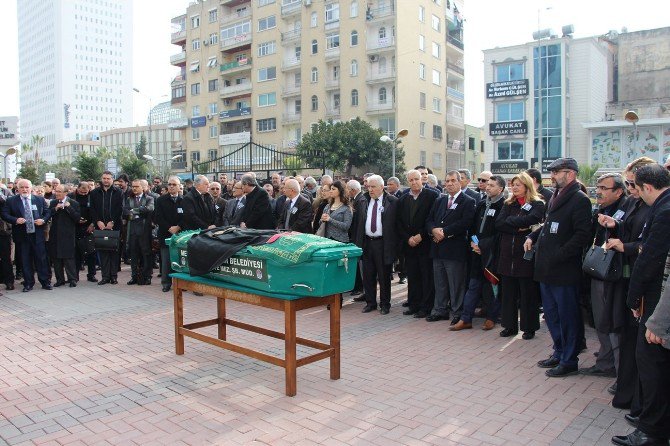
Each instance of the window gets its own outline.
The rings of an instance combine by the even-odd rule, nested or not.
[[[497,160],[524,160],[524,143],[523,139],[518,141],[499,141],[496,143],[497,151]]]
[[[426,95],[424,92],[420,92],[420,101],[419,105],[420,109],[426,109]]]
[[[352,60],[350,66],[350,74],[352,77],[358,75],[358,64],[357,60]]]
[[[251,22],[245,22],[243,23],[239,23],[231,26],[227,28],[221,30],[221,39],[223,40],[240,36],[244,36],[248,35],[251,31]]]
[[[433,111],[436,112],[441,112],[441,99],[436,97],[434,97],[433,100]]]
[[[331,3],[325,5],[325,17],[324,19],[325,23],[328,23],[336,21],[340,20],[339,19],[339,3]]]
[[[421,51],[425,51],[425,38],[423,35],[419,35],[419,48]]]
[[[218,63],[217,60],[216,56],[212,56],[214,57],[210,57],[208,60],[207,66],[211,68],[212,68],[216,67]]]
[[[193,40],[192,41],[192,49],[195,51],[200,49],[200,41],[199,39],[195,39]]]
[[[264,42],[258,45],[258,56],[260,57],[276,53],[276,43],[275,41],[272,41],[268,42]]]
[[[218,135],[218,127],[215,125],[213,125],[209,127],[209,137],[212,138],[216,138]]]
[[[499,122],[516,121],[520,121],[525,119],[524,104],[521,100],[517,102],[510,102],[500,103],[496,104],[496,121]]]
[[[419,6],[419,15],[418,17],[420,22],[425,22],[425,9],[423,6]]]
[[[496,82],[501,82],[515,80],[519,80],[524,79],[524,63],[509,63],[495,66]]]
[[[217,114],[218,110],[218,104],[217,102],[213,102],[209,104],[208,105],[208,109],[210,114]]]
[[[386,37],[386,28],[384,27],[380,27],[378,33],[379,40],[380,39],[385,39]]]
[[[209,11],[209,23],[213,23],[217,21],[218,19],[218,13],[217,9],[213,9]]]
[[[318,43],[316,39],[313,39],[311,45],[311,54],[317,54],[318,52]]]
[[[258,20],[258,31],[260,32],[268,29],[275,28],[276,24],[276,19],[274,15],[272,15]]]
[[[196,128],[192,128],[192,139],[195,140],[199,140],[200,136],[200,128],[198,127]]]
[[[474,151],[475,149],[475,138],[473,137],[468,137],[468,149]]]
[[[294,53],[296,60],[300,61],[301,59],[301,46],[296,46],[294,49]]]
[[[200,19],[199,15],[197,15],[191,17],[191,27],[194,29],[199,27],[200,25]]]
[[[199,61],[195,61],[191,63],[190,70],[192,72],[198,72],[199,70]]]
[[[333,96],[333,108],[337,110],[340,108],[341,98],[339,93],[335,93]]]
[[[295,100],[294,107],[295,114],[301,114],[301,100],[299,99],[297,100]]]
[[[318,70],[316,67],[312,67],[311,72],[311,83],[317,83],[318,81]]]
[[[419,78],[423,80],[425,80],[425,65],[421,63],[419,65]]]
[[[464,114],[463,113],[463,107],[459,105],[455,104],[452,104],[452,116],[460,118],[463,118]]]
[[[218,91],[218,79],[212,79],[208,81],[208,91],[210,92],[214,92]]]
[[[381,87],[379,90],[378,95],[380,105],[381,104],[385,104],[387,99],[387,91],[385,87]]]
[[[193,83],[195,84],[191,84],[191,94],[192,96],[199,95],[200,93],[200,83]]]
[[[440,32],[440,18],[434,15],[432,15],[432,26],[433,30]]]
[[[296,87],[300,87],[301,85],[301,74],[300,72],[296,72],[294,78],[294,86]]]
[[[421,137],[425,137],[425,122],[420,122],[419,125],[419,136]]]
[[[316,12],[312,12],[310,18],[310,26],[313,27],[317,27],[318,22],[317,19],[317,14]]]
[[[266,6],[270,4],[274,4],[276,0],[258,0],[258,5],[259,7]]]
[[[422,151],[424,150],[420,151],[420,155],[419,164],[422,165],[426,165],[426,151]]]
[[[277,93],[273,92],[271,93],[259,94],[258,99],[258,106],[261,107],[276,105],[276,94]]]
[[[339,37],[339,33],[334,33],[336,34],[330,34],[326,36],[326,45],[327,43],[326,50],[331,49],[338,48],[340,45]]]
[[[442,127],[438,125],[433,125],[433,139],[436,140],[441,140],[442,138]]]
[[[352,30],[354,31],[351,31],[350,40],[350,44],[352,47],[358,45],[358,33],[356,30]]]
[[[357,89],[353,89],[351,92],[351,105],[354,106],[358,106],[359,96],[358,91]]]
[[[212,45],[214,45],[218,43],[218,34],[216,33],[211,33],[209,39],[209,43]]]
[[[340,67],[336,65],[332,67],[332,79],[335,80],[339,80],[340,76]]]
[[[191,160],[194,162],[199,162],[200,160],[200,155],[199,151],[193,151],[195,152],[191,152]]]
[[[386,57],[383,57],[383,56],[379,58],[379,62],[378,67],[379,73],[386,73],[387,69],[387,61]]]
[[[270,118],[268,119],[263,119],[257,120],[257,131],[259,132],[263,132],[272,131],[276,130],[276,118]]]
[[[440,57],[440,49],[441,49],[439,44],[435,42],[432,42],[432,53],[433,57],[439,59]]]
[[[262,68],[258,70],[258,81],[260,82],[277,79],[276,78],[276,67],[265,67],[267,68]]]
[[[210,161],[216,159],[218,154],[217,151],[218,153],[217,149],[211,149],[209,150],[208,151],[208,158]]]
[[[200,116],[200,106],[198,105],[192,107],[192,117],[196,117]]]
[[[433,84],[438,85],[440,85],[440,79],[441,75],[440,71],[433,69],[432,76],[432,80]]]
[[[313,111],[317,111],[318,109],[318,97],[315,95],[314,94],[311,98],[311,110]]]
[[[358,2],[355,0],[353,0],[350,5],[350,17],[353,18],[357,17],[358,15]]]

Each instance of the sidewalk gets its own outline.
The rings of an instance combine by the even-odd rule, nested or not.
[[[477,328],[461,332],[448,332],[448,321],[430,323],[402,315],[406,286],[393,283],[393,308],[388,316],[361,313],[362,304],[345,301],[342,316],[342,368],[340,381],[329,381],[328,360],[298,368],[298,395],[285,397],[283,369],[187,338],[183,357],[175,355],[172,293],[162,293],[157,279],[152,286],[126,286],[128,267],[124,267],[117,286],[80,282],[79,287],[20,293],[20,287],[0,297],[0,444],[99,444],[344,445],[477,445],[610,444],[611,435],[630,433],[622,412],[612,408],[606,389],[613,380],[581,376],[550,380],[534,363],[550,354],[550,339],[544,327],[531,341],[498,337],[499,327],[487,333]],[[227,306],[230,317],[282,331],[284,322],[282,313],[229,301]],[[327,342],[328,314],[325,309],[299,312],[298,334]],[[284,343],[229,327],[229,340],[273,354],[282,353]],[[216,317],[215,299],[185,294],[185,322]],[[588,351],[581,355],[582,366],[592,366],[596,339],[592,329],[587,330]],[[202,331],[216,333],[214,326]]]

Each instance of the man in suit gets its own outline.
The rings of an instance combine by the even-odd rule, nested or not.
[[[129,285],[139,284],[140,285],[150,285],[152,276],[153,264],[151,245],[152,237],[152,214],[154,210],[154,198],[144,192],[141,180],[133,180],[131,185],[134,196],[126,198],[123,213],[128,222],[128,238],[127,242],[128,248],[128,252],[131,258],[131,279],[126,283]]]
[[[43,227],[49,218],[50,213],[43,198],[31,194],[32,184],[28,179],[22,179],[17,182],[18,194],[8,198],[2,209],[2,218],[7,222],[13,225],[12,232],[16,247],[21,253],[24,282],[23,292],[28,292],[32,290],[35,284],[33,261],[37,269],[38,279],[44,290],[51,290],[49,267],[47,263],[47,255],[45,245],[45,232]]]
[[[259,187],[254,176],[250,172],[241,177],[241,182],[245,196],[241,200],[242,205],[240,223],[240,228],[261,229],[274,229],[275,226],[268,194],[263,189]]]
[[[279,216],[278,229],[289,229],[293,231],[305,233],[312,233],[311,223],[313,218],[313,212],[312,207],[308,199],[303,196],[300,192],[300,187],[298,183],[295,179],[288,179],[284,186],[284,192],[287,198],[283,208],[281,210]]]
[[[478,185],[475,190],[480,196],[480,201],[487,199],[487,194],[486,192],[489,180],[492,176],[492,173],[489,171],[482,171],[479,175],[477,179]]]
[[[237,181],[233,186],[232,191],[232,198],[227,202],[223,217],[222,226],[234,225],[238,227],[242,215],[241,208],[241,200],[244,195],[241,182]]]
[[[103,231],[122,231],[122,218],[124,198],[124,193],[118,188],[113,186],[113,178],[111,172],[106,171],[102,174],[101,181],[101,186],[91,192],[91,230],[95,229]],[[97,285],[113,284],[117,284],[120,257],[118,251],[102,250],[98,251],[101,267],[102,278]]]
[[[366,305],[362,312],[367,313],[377,309],[376,289],[379,283],[380,294],[379,303],[381,315],[387,315],[390,310],[392,265],[396,257],[397,234],[396,230],[397,198],[388,194],[384,190],[384,179],[378,175],[373,175],[368,178],[368,191],[358,204],[357,215],[358,221],[357,226],[356,245],[363,249],[363,267],[365,271],[363,278],[366,300]]]
[[[185,230],[209,229],[215,227],[216,210],[211,196],[209,193],[209,180],[203,175],[197,175],[193,182],[193,186],[189,192],[185,193],[182,205],[183,205]]]
[[[80,218],[80,207],[77,201],[67,197],[65,186],[61,184],[52,189],[56,199],[51,200],[49,207],[51,218],[51,223],[49,235],[50,258],[53,262],[55,279],[54,288],[65,284],[64,269],[70,287],[76,287],[78,279],[78,269],[75,261],[76,255],[76,236],[77,228]]]
[[[171,280],[170,273],[172,273],[169,249],[164,240],[179,232],[184,226],[184,212],[182,203],[183,198],[179,193],[180,179],[176,175],[168,178],[168,193],[163,195],[156,200],[153,219],[158,228],[158,236],[160,247],[161,257],[161,278],[162,292],[168,292],[171,288]]]
[[[472,178],[471,173],[469,169],[462,168],[457,170],[460,174],[460,186],[463,193],[475,200],[475,206],[481,199],[481,195],[477,192],[469,188]]]
[[[216,215],[214,224],[217,226],[223,226],[223,218],[226,208],[227,202],[222,196],[222,184],[218,182],[211,182],[209,186],[209,192],[212,198],[213,203],[215,208]]]
[[[404,256],[402,250],[399,250],[397,260],[394,264],[394,271],[398,273],[399,281],[400,284],[405,284],[407,279],[406,278],[406,272],[405,261]],[[386,184],[387,184],[386,189],[387,193],[394,196],[399,199],[403,196],[402,191],[400,187],[400,180],[396,177],[391,177],[387,179]]]
[[[421,173],[417,170],[410,170],[407,174],[407,179],[410,186],[408,193],[402,195],[398,202],[398,219],[397,230],[400,244],[399,255],[404,257],[408,283],[407,296],[407,310],[402,313],[405,315],[413,315],[418,318],[424,318],[429,315],[433,305],[434,297],[434,290],[432,261],[429,256],[431,241],[425,223],[435,201],[439,196],[437,192],[422,186],[421,181]]]
[[[426,229],[432,236],[431,252],[430,256],[433,260],[433,268],[435,291],[434,305],[431,314],[425,318],[428,322],[432,322],[450,318],[446,304],[450,301],[453,318],[450,325],[454,325],[461,319],[467,274],[468,250],[469,246],[467,238],[467,234],[474,220],[475,208],[475,200],[461,190],[462,184],[459,171],[452,170],[446,173],[445,188],[446,194],[437,199],[433,205],[426,223]]]
[[[76,232],[76,239],[79,240],[89,237],[92,231],[91,210],[91,200],[90,187],[88,181],[80,181],[75,191],[67,196],[72,200],[79,204],[80,216]],[[90,282],[97,282],[96,275],[96,252],[85,253],[83,249],[78,246],[75,253],[75,262],[78,272],[83,263],[87,269],[87,280]]]
[[[349,229],[349,236],[350,240],[355,240],[357,232],[358,222],[358,217],[357,210],[359,207],[360,203],[364,198],[360,183],[356,180],[350,180],[347,184],[347,191],[353,212],[352,223]],[[354,288],[351,293],[352,297],[363,293],[362,267],[363,264],[362,257],[358,262],[358,267],[355,280]],[[364,302],[366,296],[362,295],[353,298],[354,301],[359,302]]]

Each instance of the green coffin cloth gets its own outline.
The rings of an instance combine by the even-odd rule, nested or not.
[[[343,243],[311,234],[303,234],[295,233],[290,235],[279,237],[276,241],[262,245],[252,246],[248,246],[246,249],[250,254],[262,257],[284,266],[299,264],[310,260],[315,252],[321,249],[328,248],[335,248],[343,246]]]

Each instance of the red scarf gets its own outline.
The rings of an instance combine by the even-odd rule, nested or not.
[[[517,202],[521,205],[519,206],[524,206],[526,201],[525,196],[523,197],[517,198]]]

